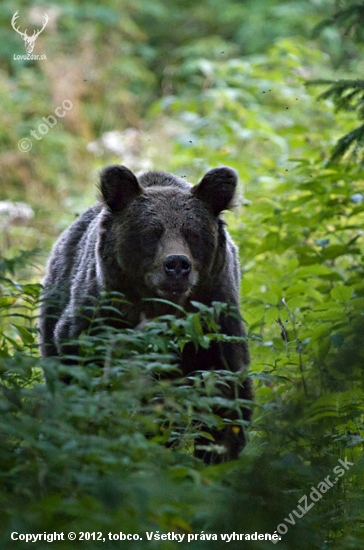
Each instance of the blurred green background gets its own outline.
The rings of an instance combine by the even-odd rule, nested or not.
[[[1,469],[2,548],[25,548],[29,545],[10,541],[10,532],[77,531],[212,533],[272,533],[284,522],[280,549],[360,549],[364,541],[363,464],[363,381],[364,341],[363,234],[364,191],[362,153],[360,141],[338,162],[328,162],[338,140],[352,131],[363,114],[363,57],[361,4],[347,0],[310,0],[283,2],[278,0],[124,1],[3,2],[0,14],[0,98],[2,122],[0,129],[0,281]],[[86,374],[78,373],[90,391],[75,384],[66,389],[51,378],[58,365],[41,365],[37,348],[37,298],[47,256],[57,236],[82,211],[95,202],[98,171],[108,163],[122,163],[138,173],[150,169],[170,171],[195,184],[209,168],[229,164],[240,175],[239,206],[225,217],[240,251],[242,279],[241,304],[249,335],[256,398],[249,442],[239,462],[208,468],[193,459],[188,445],[175,450],[162,446],[176,427],[184,424],[194,403],[189,389],[171,390],[169,406],[176,416],[140,405],[146,397],[140,371],[116,376],[114,385],[94,383]],[[301,498],[311,492],[345,458],[354,464],[306,515],[289,517]],[[154,351],[169,354],[166,327],[157,325],[143,336],[128,336],[128,347],[150,353],[156,333],[162,339]],[[35,42],[34,55],[46,55],[46,60],[23,60],[14,58],[26,54],[23,40],[10,24],[18,9],[17,27],[31,36],[46,12],[50,20]],[[150,541],[141,543],[87,541],[87,547],[175,548],[175,541]],[[318,101],[325,87],[306,84],[317,79],[348,80],[359,89],[351,96],[349,86]],[[45,133],[37,128],[66,100],[74,105]],[[230,542],[230,548],[269,548],[272,542]],[[201,536],[189,543],[195,549],[223,543],[207,541]],[[144,436],[162,422],[163,430],[152,439]],[[22,152],[18,143],[25,138],[31,141],[31,150]],[[52,542],[54,548],[73,548],[76,543]],[[141,372],[157,359],[147,354]],[[127,376],[126,383],[139,389],[126,392],[122,376]],[[47,542],[37,542],[37,549],[49,548]],[[186,323],[187,338],[195,336]]]

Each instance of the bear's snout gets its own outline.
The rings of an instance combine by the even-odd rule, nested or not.
[[[180,279],[187,278],[191,270],[191,263],[189,259],[184,255],[171,255],[166,258],[163,265],[165,272],[169,278],[176,280]]]
[[[185,301],[197,283],[198,278],[198,274],[193,263],[193,259],[188,257],[186,253],[183,254],[184,250],[167,253],[164,246],[158,261],[156,261],[152,269],[146,274],[145,279],[148,287],[153,290],[156,296],[162,298],[175,302],[181,303]]]

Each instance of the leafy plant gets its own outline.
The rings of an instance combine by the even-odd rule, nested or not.
[[[331,84],[328,89],[320,95],[318,99],[332,99],[336,108],[336,112],[340,111],[347,112],[356,112],[359,120],[364,120],[364,81],[358,80],[341,80],[336,82],[324,80],[314,80],[308,83],[310,86]],[[334,164],[344,158],[348,159],[353,164],[363,164],[364,126],[364,123],[339,139],[331,154],[329,164]]]
[[[364,116],[364,84],[362,80],[358,79],[341,79],[333,81],[329,80],[318,79],[306,83],[310,86],[323,85],[330,86],[317,98],[321,100],[331,99],[334,103],[336,111],[351,112],[355,112],[359,120],[363,120]],[[364,11],[362,3],[357,3],[349,2],[349,5],[339,10],[331,17],[322,21],[314,30],[314,34],[318,34],[324,29],[332,25],[337,25],[345,36],[350,35],[354,41],[359,44],[363,42],[363,31]],[[363,165],[364,124],[346,134],[338,140],[330,156],[330,164],[334,164],[344,158],[352,164]]]

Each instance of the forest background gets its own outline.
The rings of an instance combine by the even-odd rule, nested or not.
[[[89,532],[87,549],[119,547],[107,534],[136,534],[143,539],[118,544],[135,548],[176,548],[175,540],[157,540],[155,534],[178,533],[195,549],[222,545],[221,534],[279,533],[279,549],[360,549],[364,540],[363,377],[364,343],[363,231],[364,203],[363,160],[363,71],[363,3],[343,0],[254,0],[148,1],[138,0],[35,3],[3,0],[0,16],[0,97],[2,123],[0,129],[0,278],[0,470],[1,548],[29,548],[29,543],[11,540],[11,533]],[[81,337],[83,366],[72,368],[73,382],[65,387],[57,376],[67,368],[55,361],[40,361],[37,343],[37,318],[40,287],[49,250],[61,231],[94,202],[99,170],[109,163],[123,163],[136,172],[161,168],[196,184],[208,169],[224,164],[235,168],[240,176],[239,205],[224,217],[241,254],[241,305],[249,336],[255,394],[248,444],[238,461],[207,468],[190,452],[202,425],[219,425],[213,406],[219,403],[213,374],[195,380],[194,388],[149,375],[176,369],[176,357],[187,340],[206,345],[216,336],[217,305],[180,319],[157,319],[144,330],[117,335],[123,346],[101,372],[89,357],[107,357],[116,335],[102,342],[88,334]],[[45,12],[50,20],[35,41],[33,53],[47,59],[25,60],[25,43],[10,25],[16,11],[19,31],[41,29]],[[273,542],[244,538],[244,543],[231,539],[230,548],[270,548]],[[52,548],[67,550],[82,542],[52,542]],[[37,541],[37,549],[49,548],[49,542]],[[207,541],[206,534],[215,534],[220,542]],[[305,512],[304,495],[313,506]],[[329,474],[334,485],[321,484]],[[332,471],[345,463],[336,479]]]

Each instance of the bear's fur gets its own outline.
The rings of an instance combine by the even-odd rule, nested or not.
[[[142,301],[146,298],[163,298],[192,311],[191,300],[208,305],[215,301],[228,303],[239,310],[239,269],[236,249],[219,214],[231,206],[237,185],[237,175],[232,169],[225,167],[210,170],[195,187],[166,172],[148,172],[138,178],[124,166],[108,166],[102,171],[100,181],[101,201],[90,208],[63,233],[55,244],[47,266],[40,318],[41,349],[43,357],[62,355],[64,342],[88,328],[87,307],[93,307],[103,291],[116,291],[124,294],[129,304],[120,305],[120,326],[137,327],[143,319],[148,319],[172,311],[164,304],[157,301]],[[181,360],[181,369],[184,376],[198,370],[227,369],[236,372],[246,369],[250,360],[246,343],[213,343],[208,350],[200,348],[197,352],[192,344],[185,347]],[[236,427],[227,426],[223,431],[214,430],[213,435],[217,443],[225,446],[226,452],[218,458],[204,455],[206,461],[217,461],[236,458],[244,444],[244,434]],[[245,336],[244,326],[237,316],[220,315],[220,332],[232,336]],[[250,380],[246,380],[236,395],[243,399],[252,399]],[[222,390],[227,397],[234,398],[236,389]],[[242,418],[250,420],[249,409],[243,409]],[[242,416],[236,413],[235,420]]]

